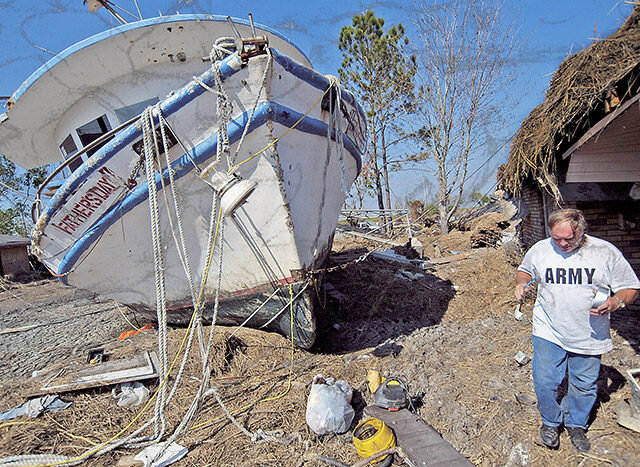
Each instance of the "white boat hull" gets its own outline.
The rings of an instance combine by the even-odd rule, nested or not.
[[[275,330],[293,337],[299,346],[310,347],[315,339],[315,322],[309,272],[320,267],[328,255],[345,193],[358,174],[366,129],[363,113],[350,94],[336,91],[330,80],[272,49],[269,54],[261,54],[243,61],[236,54],[222,61],[220,67],[224,88],[233,106],[232,120],[225,126],[229,136],[231,156],[235,154],[233,173],[256,187],[236,212],[223,216],[216,235],[223,236],[222,262],[217,248],[213,255],[207,255],[214,191],[201,172],[217,158],[219,132],[216,94],[210,91],[215,84],[215,73],[209,69],[157,104],[178,142],[169,149],[177,196],[174,200],[164,155],[158,156],[162,171],[153,182],[158,191],[159,216],[157,220],[162,254],[162,265],[154,255],[148,179],[133,169],[143,161],[133,147],[143,137],[140,121],[119,129],[108,142],[67,178],[44,208],[36,224],[33,240],[43,262],[66,284],[93,291],[153,316],[159,303],[156,269],[162,267],[169,322],[187,322],[199,295],[200,284],[204,282],[205,320],[211,315],[215,293],[219,289],[220,307],[216,322],[222,324],[241,324]],[[329,138],[330,108],[340,96],[342,130]],[[214,169],[224,174],[230,170],[224,157]],[[91,95],[77,101],[77,108],[90,107]],[[182,252],[179,230],[183,231],[186,255]],[[185,255],[188,259],[190,278],[185,266]],[[183,227],[179,229],[177,212]]]

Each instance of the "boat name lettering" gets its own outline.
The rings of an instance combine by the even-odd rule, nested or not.
[[[88,220],[91,216],[120,186],[117,180],[115,173],[105,166],[97,171],[102,175],[95,185],[87,190],[85,194],[75,204],[68,214],[56,223],[51,224],[55,227],[72,236],[78,228]]]

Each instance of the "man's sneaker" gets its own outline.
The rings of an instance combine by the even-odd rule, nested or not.
[[[585,453],[589,451],[591,446],[589,441],[586,436],[586,430],[582,428],[576,427],[566,427],[568,433],[570,437],[572,443],[575,449],[579,452]]]
[[[557,449],[559,446],[559,427],[555,427],[543,424],[540,430],[540,434],[542,442],[548,447],[552,449]]]

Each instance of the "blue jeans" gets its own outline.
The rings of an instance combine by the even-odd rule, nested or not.
[[[584,355],[566,351],[559,346],[539,337],[533,336],[534,355],[532,364],[535,390],[538,400],[538,408],[544,424],[556,427],[564,423],[564,427],[574,427],[587,428],[588,418],[597,398],[597,379],[599,374],[601,355]],[[568,387],[566,396],[558,404],[558,390],[568,370]]]

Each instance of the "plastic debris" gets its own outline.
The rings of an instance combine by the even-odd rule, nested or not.
[[[133,407],[138,405],[147,400],[150,391],[140,382],[134,382],[132,383],[123,383],[118,385],[112,389],[112,394],[115,399],[118,399],[117,406]]]
[[[125,331],[116,339],[121,340],[122,340],[129,337],[139,334],[143,331],[150,329],[154,327],[154,323],[148,323],[138,330]]]
[[[313,381],[307,403],[306,416],[306,421],[308,425],[316,434],[320,435],[332,433],[344,433],[349,429],[354,417],[354,411],[350,404],[352,395],[352,390],[347,382],[343,380],[336,381],[332,378],[325,379],[322,375],[317,375]]]
[[[0,413],[0,421],[10,420],[23,415],[27,415],[33,418],[37,417],[42,413],[46,411],[52,412],[68,408],[71,404],[71,402],[64,402],[56,395],[46,395],[39,398],[30,400],[16,407]]]
[[[167,446],[167,442],[162,442],[147,447],[135,456],[134,455],[134,460],[140,461],[144,463],[144,467],[162,467],[167,466],[179,460],[187,454],[188,449],[176,443],[172,443]],[[156,459],[159,454],[160,456]]]
[[[518,351],[514,358],[518,364],[523,365],[527,364],[531,359],[526,354],[521,351]]]
[[[537,404],[537,399],[527,394],[523,393],[520,393],[515,395],[516,400],[521,404],[524,405],[529,406],[533,406]]]

